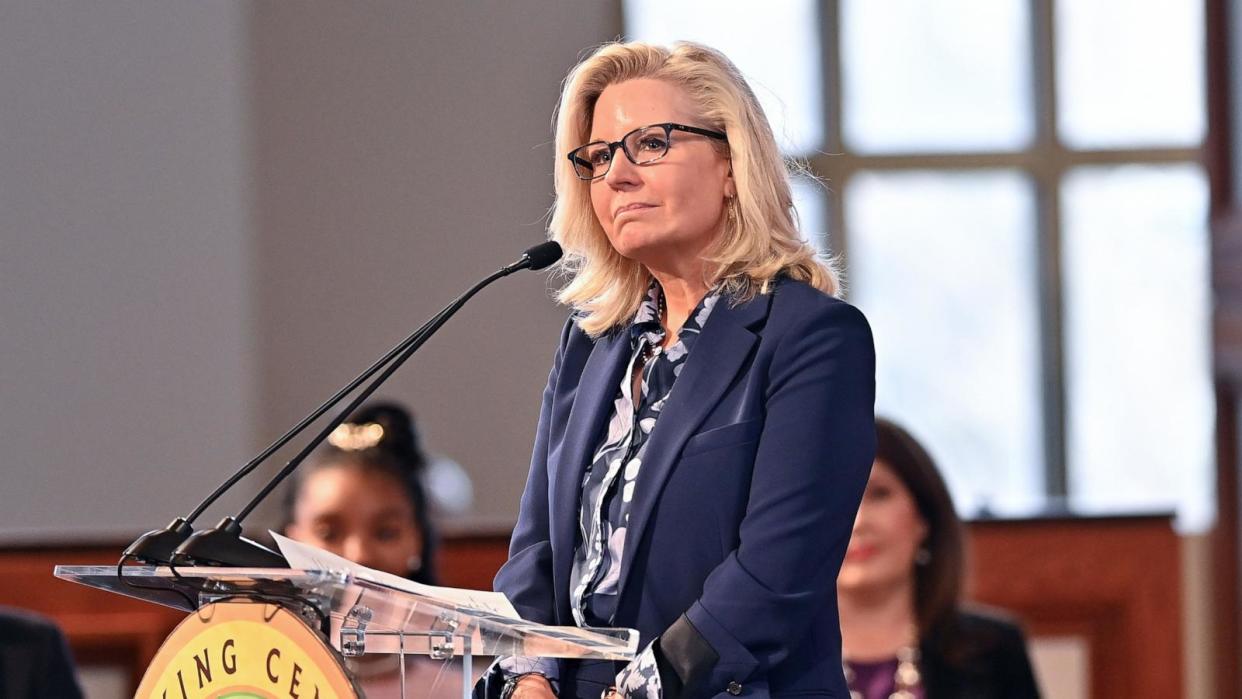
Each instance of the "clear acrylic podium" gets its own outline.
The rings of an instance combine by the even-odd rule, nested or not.
[[[631,660],[637,651],[638,633],[632,630],[544,626],[477,609],[449,600],[404,591],[342,571],[203,567],[178,568],[137,566],[120,568],[93,566],[56,566],[55,577],[192,613],[206,604],[230,601],[256,601],[277,605],[294,613],[345,659],[382,654],[395,655],[403,698],[470,699],[475,681],[495,656]],[[432,681],[407,683],[407,663],[433,664]]]

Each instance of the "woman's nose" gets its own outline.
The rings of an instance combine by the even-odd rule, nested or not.
[[[343,556],[352,561],[359,564],[370,567],[373,563],[372,558],[373,549],[365,539],[364,537],[352,537],[346,540],[344,548]]]
[[[625,154],[621,148],[617,148],[609,170],[604,177],[605,182],[611,186],[618,187],[635,184],[639,181],[638,174],[638,166],[634,165]]]
[[[867,526],[868,522],[868,513],[866,503],[860,505],[855,517],[852,529],[852,534],[856,534]]]

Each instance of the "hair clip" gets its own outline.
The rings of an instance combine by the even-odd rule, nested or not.
[[[352,423],[343,423],[337,426],[329,436],[327,441],[333,446],[346,451],[357,451],[372,448],[378,445],[385,435],[384,427],[378,423],[371,422],[358,424]]]

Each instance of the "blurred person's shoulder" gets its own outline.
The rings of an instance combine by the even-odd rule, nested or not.
[[[955,629],[954,633],[963,640],[972,640],[983,646],[1012,645],[1014,643],[1025,644],[1025,634],[1019,621],[1005,610],[973,604],[957,610],[952,621]]]
[[[70,651],[65,636],[52,620],[25,610],[0,606],[0,696],[43,696],[61,699],[77,699],[82,697]]]
[[[922,644],[923,662],[929,684],[941,689],[939,693],[951,696],[965,694],[983,696],[1038,697],[1039,693],[1027,650],[1025,634],[1019,622],[1011,615],[998,609],[972,605],[958,609],[931,630]]]
[[[0,643],[8,644],[21,642],[26,643],[37,641],[58,642],[62,634],[54,622],[47,618],[29,611],[12,607],[0,606]]]

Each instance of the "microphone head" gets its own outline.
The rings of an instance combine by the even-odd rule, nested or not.
[[[523,257],[529,262],[529,268],[533,270],[541,270],[551,265],[557,261],[562,257],[563,253],[562,247],[556,241],[548,241],[532,247],[528,249],[523,253]]]

